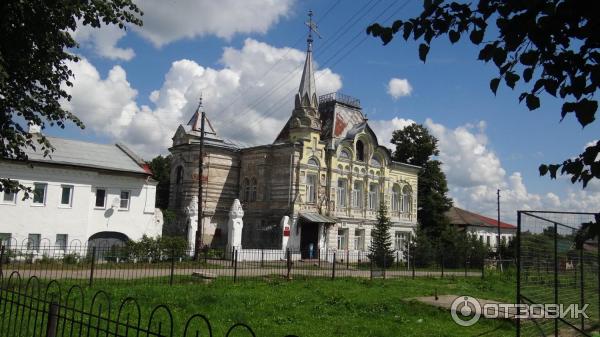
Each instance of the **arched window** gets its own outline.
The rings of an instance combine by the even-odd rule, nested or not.
[[[360,140],[359,139],[356,143],[356,152],[357,160],[362,161],[364,161],[364,143]]]
[[[396,184],[395,184],[392,189],[392,195],[391,200],[392,206],[391,204],[392,211],[399,211],[400,209],[400,187]]]
[[[379,185],[375,183],[371,183],[369,187],[368,202],[368,208],[371,210],[376,210],[378,207],[378,203]]]
[[[402,193],[402,212],[408,213],[410,214],[411,212],[412,198],[412,191],[409,185],[405,185],[403,188]]]
[[[319,164],[316,159],[312,158],[310,158],[307,163],[308,165],[318,167],[319,165]]]
[[[376,167],[381,167],[381,162],[377,156],[373,156],[371,159],[370,164],[371,166]]]
[[[352,193],[352,207],[355,208],[361,208],[363,207],[362,186],[362,181],[354,181],[354,186]]]
[[[181,185],[183,182],[183,174],[184,176],[183,166],[178,166],[176,170],[176,183],[177,185]]]
[[[248,178],[245,178],[243,182],[243,200],[246,201],[250,201],[250,182]]]
[[[257,182],[256,178],[252,178],[250,185],[250,201],[256,201],[257,199]]]
[[[348,151],[344,149],[340,153],[340,159],[348,159],[348,160],[350,159],[350,155]]]

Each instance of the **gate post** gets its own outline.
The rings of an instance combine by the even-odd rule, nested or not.
[[[234,260],[233,258],[234,266],[234,284],[237,280],[238,258],[238,250],[234,250]]]
[[[56,337],[57,328],[58,322],[58,316],[59,306],[57,302],[53,301],[52,301],[49,306],[48,318],[47,325],[46,333],[46,337]]]

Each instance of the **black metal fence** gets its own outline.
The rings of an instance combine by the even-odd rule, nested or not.
[[[380,264],[370,260],[367,252],[357,251],[339,251],[319,250],[312,252],[285,250],[253,249],[230,250],[218,249],[206,249],[196,253],[191,250],[180,248],[163,248],[151,250],[132,250],[128,245],[96,246],[75,245],[71,246],[43,246],[32,249],[28,245],[18,246],[13,245],[0,250],[0,269],[5,272],[17,271],[25,277],[35,276],[41,279],[72,279],[88,285],[105,280],[118,281],[138,280],[138,282],[168,283],[185,282],[201,279],[226,278],[235,281],[252,278],[279,277],[289,278],[314,277],[332,278],[343,277],[373,278],[416,277],[444,277],[449,276],[480,277],[484,275],[484,257],[472,257],[466,254],[458,259],[449,260],[443,250],[432,251],[429,260],[418,259],[412,254],[397,251],[391,260]]]
[[[546,336],[551,335],[590,336],[590,331],[597,329],[600,323],[600,262],[600,249],[597,236],[586,237],[585,223],[594,223],[599,215],[591,213],[544,212],[538,211],[519,211],[518,216],[517,255],[517,303],[528,305],[530,309],[541,304],[563,305],[564,310],[570,305],[578,305],[580,309],[585,308],[586,315],[575,315],[571,312],[550,319],[535,315],[517,320],[517,336]]]
[[[213,329],[207,317],[201,314],[192,315],[185,320],[179,320],[166,305],[158,305],[149,311],[142,308],[134,298],[129,297],[117,302],[111,299],[110,295],[103,291],[87,294],[85,289],[76,284],[64,292],[57,281],[42,283],[35,275],[24,280],[18,272],[13,272],[7,278],[0,273],[0,335],[14,337],[63,337],[84,336],[88,337],[107,336],[121,337],[138,336],[170,337],[213,336]],[[255,332],[245,323],[236,323],[227,330],[224,336],[256,336]]]

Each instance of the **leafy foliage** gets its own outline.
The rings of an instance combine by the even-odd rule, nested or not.
[[[0,158],[22,160],[28,160],[24,148],[40,149],[44,155],[48,155],[54,150],[46,137],[34,137],[26,131],[26,126],[37,125],[43,129],[48,125],[63,128],[67,122],[71,122],[81,128],[85,126],[73,113],[62,108],[60,102],[71,98],[65,90],[65,86],[72,86],[71,79],[73,75],[66,62],[77,61],[78,57],[69,50],[78,46],[71,34],[79,23],[98,28],[102,25],[115,24],[124,29],[126,22],[141,26],[142,22],[139,17],[142,13],[132,0],[97,0],[81,1],[59,0],[52,1],[40,0],[4,0],[0,6],[0,86]],[[27,188],[12,180],[0,178],[0,190],[19,191]]]
[[[448,225],[449,222],[445,214],[452,205],[452,201],[447,195],[448,190],[446,177],[441,168],[441,162],[430,158],[440,153],[437,147],[438,140],[422,125],[416,124],[412,124],[401,130],[394,131],[392,139],[392,143],[397,146],[393,156],[394,160],[414,165],[421,166],[418,183],[418,206],[417,217],[422,225],[425,232],[432,238],[438,238]]]
[[[425,0],[421,14],[405,21],[399,19],[387,28],[376,23],[367,28],[367,33],[380,38],[386,45],[399,33],[405,41],[411,38],[421,41],[418,49],[419,57],[425,63],[433,39],[448,36],[451,43],[456,43],[467,34],[471,43],[482,46],[477,59],[486,62],[493,62],[500,74],[490,81],[490,89],[495,95],[501,82],[513,90],[519,81],[530,87],[519,95],[519,102],[524,101],[530,111],[541,107],[540,98],[543,92],[563,100],[561,120],[568,114],[574,114],[580,124],[584,127],[595,121],[598,103],[593,96],[600,86],[600,37],[597,33],[600,23],[600,17],[595,9],[595,3],[571,0],[560,1],[550,0],[505,1],[499,0],[481,0],[470,3],[449,2],[442,0]],[[544,165],[540,166],[540,174],[545,175],[549,172],[554,179],[558,167],[562,166],[561,174],[569,174],[573,183],[582,181],[584,188],[590,179],[600,177],[598,156],[600,146],[593,146],[574,160],[567,160],[562,164]],[[497,34],[489,26],[495,23]],[[586,162],[582,157],[592,158]]]
[[[155,206],[163,210],[168,208],[170,187],[170,169],[171,155],[164,156],[160,155],[151,160],[148,164],[153,174],[153,178],[158,181],[156,199]]]
[[[372,242],[369,248],[369,259],[373,261],[377,267],[384,268],[390,267],[394,262],[394,252],[392,248],[392,241],[390,231],[392,224],[390,219],[387,214],[387,208],[384,202],[381,202],[378,210],[376,224],[371,232]]]

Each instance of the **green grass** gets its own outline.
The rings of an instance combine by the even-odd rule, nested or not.
[[[135,297],[142,308],[143,316],[146,322],[153,307],[165,303],[173,312],[176,332],[182,330],[186,319],[193,314],[202,313],[208,317],[213,327],[215,336],[224,336],[228,328],[236,322],[244,322],[251,326],[258,336],[283,336],[290,334],[305,336],[447,336],[467,335],[504,336],[514,334],[514,326],[511,322],[482,319],[472,327],[464,328],[455,324],[448,311],[411,301],[411,297],[448,294],[465,295],[514,303],[514,279],[504,276],[489,275],[486,279],[475,278],[403,278],[391,280],[328,279],[295,279],[289,282],[279,278],[260,280],[246,280],[236,283],[226,280],[218,280],[210,284],[193,283],[173,285],[113,284],[106,282],[97,285],[91,290],[105,290],[114,298]],[[87,296],[91,296],[94,291],[87,291]]]

